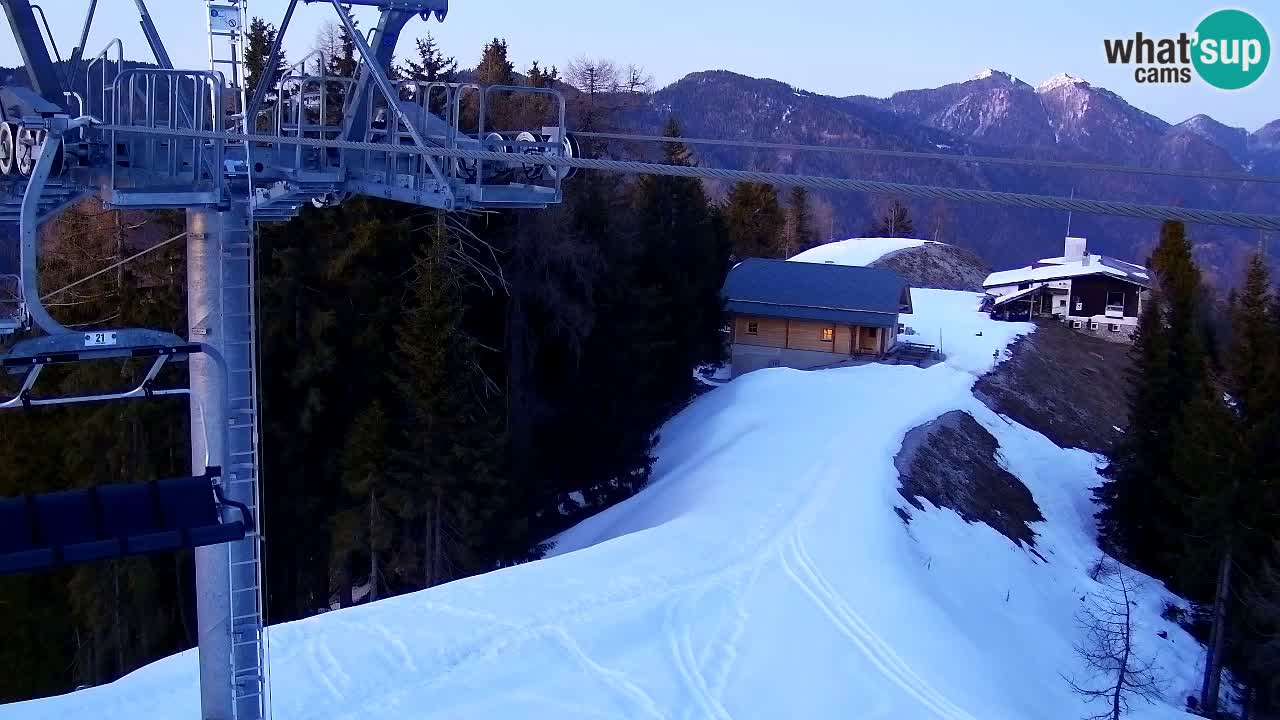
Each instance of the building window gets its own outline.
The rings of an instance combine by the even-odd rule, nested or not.
[[[758,322],[752,321],[747,323],[747,328],[746,333],[752,335],[757,335],[759,330],[758,326]]]
[[[1107,310],[1123,312],[1125,304],[1125,292],[1107,292]]]
[[[1098,330],[1099,325],[1095,322],[1090,322],[1089,325],[1089,330],[1094,331]]]
[[[1110,332],[1121,332],[1121,324],[1110,324]]]
[[[1061,308],[1065,308],[1067,303],[1066,298],[1056,298],[1056,305]]]
[[[867,329],[869,338],[876,339],[878,335],[878,328],[872,327]]]
[[[821,331],[821,340],[824,342],[834,342],[834,328],[823,328]]]
[[[1084,324],[1080,321],[1072,321],[1072,328],[1075,329],[1082,329],[1083,325]]]

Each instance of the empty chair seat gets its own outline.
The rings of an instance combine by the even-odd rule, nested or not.
[[[34,542],[34,534],[26,498],[0,498],[0,574],[13,574],[50,567],[55,562],[54,551],[47,547],[38,547]]]
[[[242,539],[246,530],[244,522],[236,521],[225,523],[220,522],[212,484],[207,477],[163,479],[156,483],[160,499],[161,509],[165,528],[183,532],[185,544],[194,547],[230,542]]]
[[[173,550],[182,546],[183,538],[180,530],[166,528],[161,516],[158,490],[154,483],[100,486],[96,489],[102,512],[104,536],[118,538],[122,542],[124,554],[129,555]]]
[[[102,538],[93,493],[88,490],[72,490],[36,496],[36,502],[41,533],[44,543],[59,551],[61,561],[69,563],[88,562],[121,555],[121,547],[117,538]]]

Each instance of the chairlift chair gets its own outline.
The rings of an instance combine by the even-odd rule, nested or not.
[[[221,468],[211,467],[200,476],[174,478],[145,483],[117,484],[28,496],[0,498],[0,576],[129,556],[156,553],[239,541],[254,529],[254,519],[248,506],[226,499],[221,490]],[[229,520],[226,516],[231,508],[237,511],[239,519]]]

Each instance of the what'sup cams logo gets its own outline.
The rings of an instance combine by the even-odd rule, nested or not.
[[[1215,12],[1204,18],[1192,33],[1184,32],[1173,38],[1151,38],[1138,31],[1133,38],[1103,40],[1107,62],[1111,64],[1135,65],[1134,78],[1136,82],[1146,84],[1190,84],[1195,74],[1212,86],[1225,90],[1237,90],[1250,86],[1262,76],[1269,62],[1271,46],[1266,29],[1254,16],[1241,10],[1228,9]]]

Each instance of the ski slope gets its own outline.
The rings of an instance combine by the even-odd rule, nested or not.
[[[277,720],[564,719],[776,720],[780,718],[994,720],[1076,720],[1095,711],[1070,691],[1060,675],[1082,675],[1072,645],[1080,636],[1072,617],[1093,585],[1085,570],[1096,556],[1089,488],[1099,482],[1096,455],[1064,448],[984,407],[971,393],[976,377],[993,366],[1028,325],[993,322],[978,312],[976,294],[915,290],[915,315],[903,320],[925,335],[941,330],[950,359],[932,367],[870,365],[813,372],[773,369],[748,374],[703,395],[662,429],[652,483],[643,493],[564,532],[549,558],[433,589],[271,628],[272,715]],[[893,460],[907,431],[950,410],[966,410],[998,439],[1003,463],[1030,488],[1046,520],[1034,525],[1041,560],[984,525],[968,525],[950,510],[930,508],[905,525],[893,510],[902,505]],[[196,655],[191,651],[154,663],[112,684],[38,701],[0,707],[0,717],[21,720],[198,718]],[[1170,595],[1148,582],[1135,607],[1138,651],[1157,657],[1167,683],[1169,704],[1135,703],[1133,718],[1184,718],[1173,706],[1194,688],[1200,646],[1159,615]]]
[[[790,258],[792,261],[816,263],[831,263],[849,265],[865,266],[892,252],[921,246],[935,241],[905,238],[854,238],[847,240],[832,242],[809,249]]]

